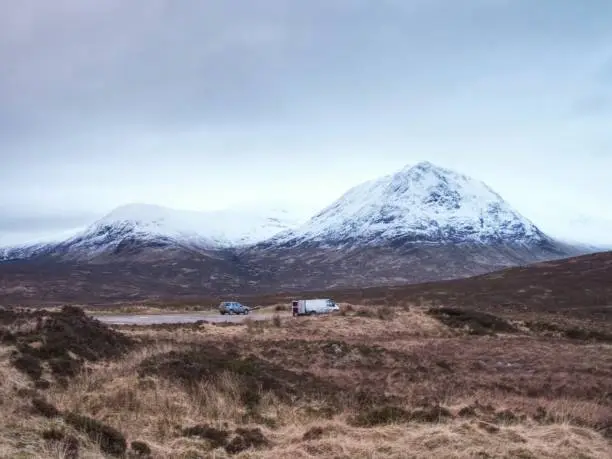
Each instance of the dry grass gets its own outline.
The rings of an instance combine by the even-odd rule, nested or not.
[[[524,327],[515,332],[474,335],[463,329],[450,327],[418,307],[380,309],[343,305],[344,315],[283,319],[229,326],[206,324],[159,327],[116,327],[140,344],[118,359],[84,363],[82,370],[64,385],[54,383],[47,389],[33,390],[33,381],[10,364],[11,344],[0,347],[0,457],[68,458],[76,440],[81,457],[112,457],[100,449],[100,441],[66,414],[71,413],[92,418],[124,435],[128,453],[133,454],[132,442],[143,442],[154,458],[238,457],[259,458],[379,458],[611,458],[612,449],[612,346],[606,343],[578,341],[536,333]],[[32,398],[43,397],[61,414],[50,418],[31,411]],[[368,419],[366,428],[355,420]],[[45,376],[49,374],[46,362],[42,364]]]

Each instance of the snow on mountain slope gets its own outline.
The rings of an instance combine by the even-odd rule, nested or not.
[[[364,183],[351,189],[332,204],[303,225],[275,236],[270,242],[274,245],[294,246],[304,244],[340,245],[360,242],[374,245],[385,241],[434,243],[453,242],[493,242],[532,243],[548,239],[535,225],[515,211],[496,193],[482,182],[427,162],[422,162],[411,167],[407,167],[394,174]]]
[[[254,244],[302,223],[306,219],[291,214],[284,209],[247,206],[223,210],[202,212],[177,210],[151,204],[128,204],[114,210],[85,229],[60,242],[39,243],[5,248],[0,250],[0,260],[28,258],[40,254],[66,255],[79,258],[88,258],[104,253],[134,250],[139,247],[163,247],[172,246],[190,249],[219,249]]]
[[[125,240],[130,239],[155,242],[173,242],[188,246],[211,249],[232,247],[251,244],[259,242],[300,223],[298,219],[292,218],[288,212],[280,209],[273,209],[264,213],[259,209],[248,210],[244,209],[237,211],[233,209],[203,212],[176,210],[150,204],[130,204],[118,208],[93,224],[82,233],[66,242],[73,249],[94,249],[103,250],[109,246],[115,246]]]
[[[74,229],[61,231],[57,232],[40,234],[40,232],[25,234],[21,233],[11,237],[11,234],[0,234],[0,260],[23,259],[42,254],[51,248],[84,230],[81,228],[76,228]]]
[[[0,260],[25,259],[34,256],[43,251],[49,245],[45,243],[37,243],[35,244],[29,244],[0,248]]]

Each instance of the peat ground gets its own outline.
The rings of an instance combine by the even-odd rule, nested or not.
[[[612,341],[609,334],[591,320],[533,311],[529,317],[519,317],[514,311],[498,314],[451,306],[441,308],[401,303],[394,305],[343,304],[341,313],[334,316],[248,321],[242,324],[194,324],[163,326],[106,326],[70,306],[56,312],[0,310],[0,457],[45,458],[147,457],[152,458],[290,457],[299,458],[431,457],[442,458],[609,458],[612,452]]]

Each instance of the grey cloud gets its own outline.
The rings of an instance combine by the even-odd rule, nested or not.
[[[168,127],[197,122],[213,124],[268,119],[297,115],[304,93],[314,93],[338,102],[367,97],[373,80],[385,85],[392,73],[404,73],[406,81],[421,84],[437,73],[436,79],[461,79],[457,65],[453,76],[444,67],[474,60],[484,48],[512,49],[509,38],[532,42],[535,48],[545,35],[560,41],[573,29],[580,34],[585,33],[576,2],[543,0],[539,2],[488,2],[481,0],[465,3],[442,1],[331,1],[297,2],[282,0],[207,2],[178,2],[163,0],[126,2],[117,0],[85,2],[66,0],[47,4],[32,0],[2,3],[5,14],[0,17],[0,99],[0,120],[9,119],[0,129],[9,133],[35,130],[42,135],[51,135],[58,126],[78,130],[80,125],[148,125]],[[536,36],[524,17],[528,13],[532,21],[540,21],[541,34]],[[452,53],[463,45],[471,47],[471,56]],[[589,34],[599,33],[601,21],[591,21]],[[603,10],[611,11],[605,2],[590,2]],[[556,15],[549,16],[553,4]],[[435,55],[445,56],[447,63]]]
[[[572,113],[579,116],[600,116],[610,114],[612,113],[612,96],[608,94],[597,93],[580,99],[575,102],[572,107]]]
[[[48,214],[40,213],[32,214],[24,212],[16,212],[4,209],[0,209],[0,233],[8,233],[29,232],[33,231],[40,232],[50,232],[66,230],[91,224],[95,219],[101,216],[94,213],[84,213]]]
[[[275,24],[275,18],[256,14],[249,18],[252,8],[237,8],[231,13],[205,4],[153,1],[120,2],[112,0],[104,7],[99,6],[102,2],[89,2],[84,6],[78,6],[78,2],[64,0],[54,9],[38,8],[39,2],[12,4],[6,9],[19,11],[28,9],[32,14],[21,28],[5,29],[8,15],[0,26],[3,36],[0,41],[5,44],[0,54],[4,69],[0,78],[3,104],[12,119],[44,128],[47,124],[70,124],[86,118],[88,123],[114,123],[158,121],[169,122],[211,110],[222,116],[224,104],[231,105],[246,99],[244,92],[257,70],[275,50],[274,44],[284,42],[284,31]]]
[[[604,64],[603,64],[599,73],[600,79],[605,85],[612,86],[612,55],[610,55],[610,56]]]
[[[580,98],[574,102],[571,108],[573,114],[580,116],[604,116],[612,114],[612,54],[604,58],[591,77],[590,86],[591,92]]]

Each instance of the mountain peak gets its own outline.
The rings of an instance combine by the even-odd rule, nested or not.
[[[96,225],[124,221],[154,223],[159,223],[175,212],[186,212],[184,211],[178,211],[158,205],[143,203],[128,203],[115,208],[93,224]]]
[[[99,254],[115,253],[126,250],[134,251],[144,248],[177,247],[199,250],[214,250],[253,244],[261,241],[302,222],[293,220],[292,216],[281,210],[265,212],[259,209],[253,209],[249,212],[230,209],[210,211],[177,210],[157,205],[140,203],[129,203],[116,208],[94,223],[84,231],[62,244],[65,252],[89,257]]]
[[[401,170],[397,172],[398,174],[415,173],[436,173],[444,175],[449,174],[454,175],[458,175],[458,173],[450,169],[440,166],[429,161],[422,161],[412,164],[408,164],[401,169]]]
[[[424,161],[411,166],[407,166],[395,173],[354,187],[304,225],[277,237],[280,243],[299,244],[304,243],[343,244],[358,241],[373,244],[385,244],[391,241],[442,243],[503,241],[520,243],[541,239],[545,237],[534,225],[511,208],[501,197],[482,182],[448,169]]]
[[[422,161],[415,163],[417,164],[409,164],[405,166],[402,170],[402,172],[406,172],[415,170],[424,171],[440,169],[444,169],[434,164],[429,161],[425,160],[426,161]]]
[[[402,169],[391,176],[400,177],[407,180],[411,180],[416,182],[427,181],[431,183],[436,182],[441,182],[448,183],[449,181],[462,182],[476,182],[490,190],[490,188],[482,182],[451,169],[440,166],[427,161],[422,161],[415,164],[406,166]]]

